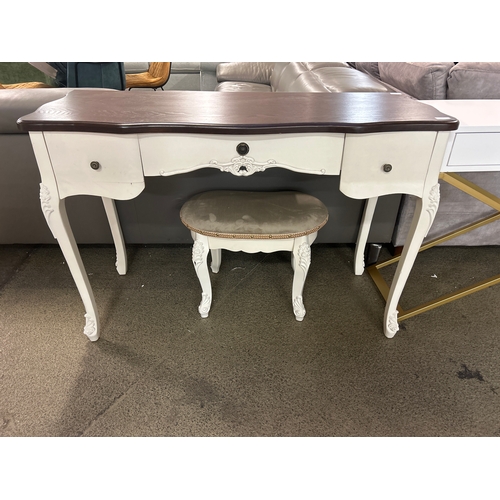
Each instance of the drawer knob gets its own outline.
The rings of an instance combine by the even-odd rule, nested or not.
[[[244,156],[247,154],[248,154],[250,148],[249,148],[248,144],[242,142],[237,145],[236,150],[239,155]]]
[[[100,163],[97,161],[93,161],[90,163],[90,167],[94,170],[98,170],[100,167]]]
[[[393,168],[391,164],[384,164],[382,168],[383,168],[383,171],[387,173],[392,171],[392,167]]]

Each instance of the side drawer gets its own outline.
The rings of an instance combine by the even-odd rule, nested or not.
[[[171,134],[140,134],[139,139],[145,176],[170,175],[187,172],[202,168],[211,167],[230,172],[236,175],[248,175],[267,168],[280,167],[300,172],[322,175],[339,175],[345,134],[328,134],[270,134],[239,136],[241,135]],[[243,143],[248,146],[248,151],[245,155],[238,152],[237,147]]]
[[[44,135],[61,198],[79,194],[88,194],[109,197],[116,199],[127,199],[135,196],[141,192],[144,186],[142,164],[137,135],[123,135],[87,133],[46,132]]]
[[[359,134],[347,134],[345,144],[340,183],[340,190],[349,197],[363,199],[390,194],[403,193],[421,196],[434,146],[437,132],[391,132],[389,133]]]

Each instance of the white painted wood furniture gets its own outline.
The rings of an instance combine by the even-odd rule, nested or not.
[[[292,267],[294,271],[292,290],[292,307],[297,320],[302,321],[306,313],[303,301],[303,290],[311,260],[311,245],[315,241],[318,231],[328,222],[328,210],[322,202],[314,197],[303,193],[287,191],[275,192],[211,191],[195,195],[184,204],[180,212],[181,221],[190,230],[194,241],[192,253],[192,259],[202,290],[202,299],[198,309],[203,318],[208,317],[212,302],[212,288],[207,262],[209,251],[212,257],[211,268],[214,273],[218,273],[221,263],[221,249],[250,253],[265,252],[290,251]]]
[[[451,133],[448,142],[443,160],[441,172],[477,172],[500,171],[500,100],[484,100],[450,100],[420,101],[434,107],[444,113],[452,113],[460,122],[459,128]]]
[[[440,179],[459,189],[496,210],[493,214],[427,242],[418,251],[423,251],[470,231],[500,219],[500,199],[488,191],[459,175],[464,172],[493,172],[500,171],[500,100],[445,100],[420,101],[426,104],[431,105],[442,112],[456,117],[460,123],[458,129],[451,131],[446,146],[441,167]],[[500,274],[494,276],[436,298],[406,310],[398,305],[399,319],[401,321],[500,283]],[[371,266],[367,269],[383,296],[387,299],[390,290],[378,269],[398,262],[401,258],[397,256]]]
[[[363,272],[363,254],[377,197],[389,194],[414,194],[419,200],[412,226],[389,293],[384,316],[384,334],[392,338],[398,330],[397,304],[423,239],[431,225],[439,202],[438,177],[450,130],[458,128],[458,121],[429,106],[399,94],[381,93],[274,93],[166,92],[162,93],[86,91],[82,89],[72,91],[64,98],[47,104],[17,121],[21,130],[29,132],[41,175],[41,205],[48,224],[62,250],[84,303],[86,323],[84,333],[92,340],[97,340],[100,334],[99,321],[95,299],[66,215],[65,198],[81,194],[103,197],[117,250],[117,268],[122,274],[126,271],[125,251],[113,200],[133,199],[144,189],[146,176],[174,175],[202,168],[214,168],[240,176],[247,176],[266,169],[278,167],[315,175],[340,175],[340,190],[349,198],[368,199],[355,252],[355,273]]]

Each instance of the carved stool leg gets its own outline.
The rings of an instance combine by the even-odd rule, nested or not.
[[[306,313],[303,303],[303,289],[308,270],[310,265],[311,255],[310,245],[307,236],[294,239],[292,266],[294,267],[294,273],[292,291],[292,300],[293,310],[297,321],[302,321]]]
[[[218,273],[221,263],[221,250],[220,248],[218,249],[211,249],[211,258],[212,256],[211,265],[211,269],[213,273]]]
[[[212,298],[212,293],[210,277],[208,269],[207,260],[208,254],[210,250],[209,245],[208,237],[196,233],[192,251],[192,259],[202,290],[202,299],[198,309],[202,318],[207,318],[211,306]]]

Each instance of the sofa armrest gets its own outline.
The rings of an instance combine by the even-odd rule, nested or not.
[[[216,74],[218,82],[229,81],[237,81],[270,84],[271,75],[274,67],[275,62],[225,62],[227,63],[222,63],[217,66]]]
[[[500,62],[458,62],[450,71],[448,78],[448,99],[500,99]]]
[[[381,80],[389,84],[403,92],[420,100],[434,100],[438,99],[442,100],[447,98],[447,79],[450,69],[454,66],[454,62],[379,62],[378,65]]]

